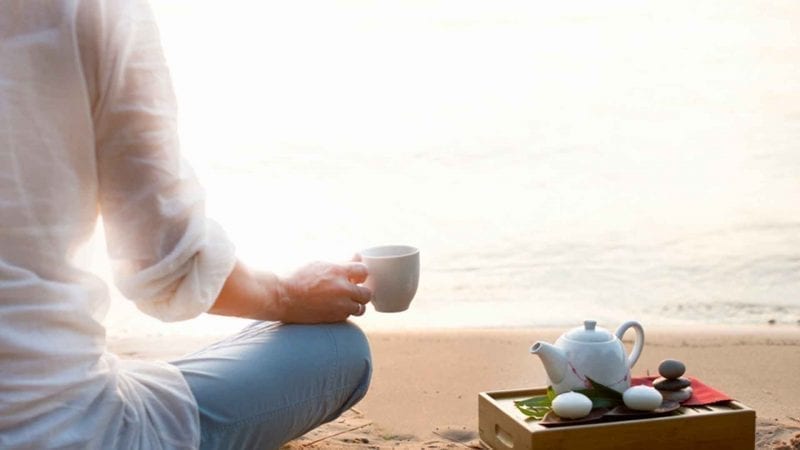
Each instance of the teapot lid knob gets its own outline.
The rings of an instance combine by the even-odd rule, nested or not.
[[[606,342],[613,341],[615,336],[605,329],[597,325],[597,320],[584,320],[583,326],[576,327],[563,335],[568,340],[579,342]]]

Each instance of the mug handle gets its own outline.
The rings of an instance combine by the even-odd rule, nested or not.
[[[639,322],[635,321],[629,321],[622,324],[615,333],[616,337],[621,341],[627,329],[634,328],[636,335],[633,349],[627,360],[628,369],[631,369],[638,360],[643,348],[644,342],[644,333],[643,328]]]

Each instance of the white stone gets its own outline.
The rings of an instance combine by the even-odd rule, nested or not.
[[[652,411],[658,408],[661,404],[663,399],[661,393],[656,389],[649,386],[639,385],[627,389],[623,394],[624,405],[630,409],[641,411]]]
[[[588,415],[592,409],[592,401],[586,396],[580,393],[571,391],[558,395],[552,402],[551,408],[559,417],[567,419],[575,419],[582,418]]]

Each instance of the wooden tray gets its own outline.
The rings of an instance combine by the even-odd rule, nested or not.
[[[608,450],[674,450],[678,449],[729,450],[753,450],[755,446],[755,411],[735,400],[718,405],[694,407],[682,407],[669,416],[612,422],[605,422],[547,428],[539,425],[537,420],[530,420],[515,407],[514,401],[545,394],[546,388],[526,389],[485,392],[479,393],[479,430],[481,441],[490,448],[506,450],[560,450],[577,449]]]

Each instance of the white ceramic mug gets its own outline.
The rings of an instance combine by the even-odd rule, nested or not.
[[[368,277],[364,283],[373,293],[371,302],[377,312],[396,312],[405,311],[414,297],[418,286],[420,266],[419,250],[415,247],[403,245],[386,245],[366,249],[359,252],[362,262],[368,268]]]

